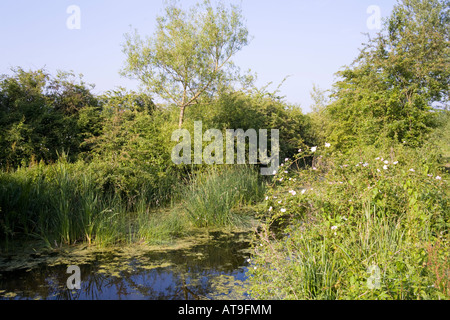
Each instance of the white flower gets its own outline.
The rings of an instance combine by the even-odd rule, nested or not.
[[[285,162],[289,161],[289,158],[285,158]]]
[[[377,169],[378,172],[381,172],[380,169]]]
[[[346,221],[348,220],[346,217],[342,217],[343,220]]]
[[[303,189],[301,192],[301,194],[305,194],[306,193],[306,189]]]
[[[316,147],[312,147],[311,149],[311,153],[312,151],[313,153],[316,152],[317,148],[317,145]]]
[[[277,172],[275,169],[273,172],[274,176]]]
[[[376,157],[378,158],[375,158],[375,160],[380,160],[380,157]]]
[[[397,165],[398,163],[398,161],[396,161],[392,164]]]
[[[280,211],[283,213],[287,212],[286,211],[286,209],[282,208]]]
[[[301,153],[302,151],[302,149],[299,149],[298,152]]]
[[[314,168],[312,169],[316,171],[318,169],[316,167],[312,167]]]
[[[279,181],[282,182],[283,180],[283,178],[280,178]]]
[[[388,163],[389,165],[389,161],[386,160],[386,161],[383,162],[387,165]]]
[[[384,170],[387,170],[388,168],[387,164],[386,166],[385,164],[383,167]]]
[[[271,212],[273,209],[273,207],[270,207],[268,211]]]
[[[267,195],[265,199],[267,201],[269,198]]]
[[[332,225],[331,230],[335,230],[339,227],[336,226],[333,226]]]
[[[408,170],[411,172],[415,172],[415,170],[413,169]]]
[[[285,171],[283,172],[287,174],[288,172],[289,171]]]
[[[278,204],[281,204],[282,202],[282,200],[278,201]]]
[[[295,192],[297,191],[291,190],[288,192],[294,196],[298,193]]]
[[[363,164],[363,167],[367,167],[369,164],[367,162]]]
[[[439,176],[436,176],[436,180],[441,180],[443,179]]]
[[[331,147],[331,144],[329,143],[325,143],[325,147],[327,148]]]
[[[427,174],[428,177],[433,177],[433,175],[431,174]]]

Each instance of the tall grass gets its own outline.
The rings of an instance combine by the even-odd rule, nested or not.
[[[0,172],[0,179],[0,236],[4,239],[15,239],[19,235],[25,235],[41,239],[50,245],[69,244],[80,242],[94,243],[98,245],[107,245],[131,240],[135,237],[129,233],[134,231],[138,212],[142,223],[146,211],[147,196],[144,192],[135,197],[131,201],[116,193],[105,191],[89,171],[83,165],[67,163],[63,158],[55,164],[51,165],[36,164],[30,167],[24,167],[12,172]],[[136,205],[141,202],[141,208]]]
[[[371,154],[364,150],[353,159],[346,158],[318,157],[329,162],[323,165],[298,171],[290,171],[288,163],[285,167],[287,174],[280,173],[269,190],[266,203],[269,222],[255,242],[255,253],[253,257],[253,268],[249,269],[252,297],[261,299],[448,299],[448,287],[450,276],[450,252],[448,248],[450,220],[449,211],[448,175],[441,171],[427,151],[391,150],[386,154]],[[270,227],[281,221],[285,227],[280,234],[273,234],[274,229]]]
[[[242,206],[248,205],[262,200],[265,190],[264,185],[257,171],[247,166],[236,166],[219,168],[215,167],[208,171],[200,173],[192,177],[191,180],[183,194],[183,205],[191,221],[198,227],[213,226],[217,227],[238,225],[244,217],[237,214],[233,213],[233,209]]]

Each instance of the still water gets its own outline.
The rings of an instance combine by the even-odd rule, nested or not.
[[[170,246],[153,248],[140,244],[113,249],[93,250],[87,246],[43,254],[30,252],[19,255],[9,253],[0,255],[0,299],[98,300],[127,299],[137,300],[144,299],[156,300],[237,299],[249,299],[245,289],[246,273],[250,256],[250,243],[251,233],[245,232],[224,233],[220,232],[208,232],[193,236]],[[66,272],[69,265],[77,265],[80,269],[81,290],[68,290],[67,279],[72,275]]]

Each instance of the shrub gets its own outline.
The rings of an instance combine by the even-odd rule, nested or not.
[[[362,149],[356,154],[345,156],[330,153],[327,148],[317,148],[312,168],[294,170],[296,164],[312,152],[303,152],[283,165],[267,195],[267,226],[256,242],[253,266],[250,270],[253,296],[257,298],[316,299],[415,299],[448,298],[442,277],[444,263],[430,262],[429,245],[434,246],[440,238],[448,242],[448,232],[450,224],[448,186],[448,175],[438,171],[439,167],[434,152],[428,148],[412,150],[398,145],[383,153],[369,148]],[[282,226],[281,232],[275,235],[273,226]]]

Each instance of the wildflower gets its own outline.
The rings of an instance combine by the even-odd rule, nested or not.
[[[375,158],[375,160],[380,160],[380,157],[376,157],[378,158]]]
[[[271,212],[273,209],[273,207],[271,206],[268,211]]]
[[[346,221],[348,220],[346,217],[342,217],[343,220]]]
[[[333,226],[332,225],[331,230],[336,230],[337,228],[337,226]]]
[[[266,202],[269,198],[270,197],[266,196],[265,200]]]
[[[433,175],[431,174],[427,174],[428,177],[433,177]]]
[[[385,164],[383,167],[384,170],[387,170],[388,168],[387,164],[386,166]]]
[[[363,164],[363,167],[367,167],[369,164],[367,162]]]
[[[288,162],[289,160],[289,158],[285,158],[285,162]]]
[[[251,261],[251,259],[247,259],[247,262],[250,263]]]
[[[345,168],[349,166],[346,164],[342,166],[345,167]]]
[[[386,165],[389,164],[389,161],[385,160],[384,162]]]
[[[283,172],[287,174],[288,172],[289,171],[285,171]]]
[[[291,190],[288,192],[294,196],[296,195],[296,191],[292,190]]]
[[[413,169],[408,170],[411,172],[415,172],[415,170]]]
[[[273,172],[274,176],[277,172],[275,169]]]
[[[301,194],[305,194],[306,193],[306,189],[303,189],[301,193]]]
[[[298,152],[301,153],[302,151],[302,149],[299,149]]]
[[[318,169],[315,167],[313,167],[313,170],[316,171]]]
[[[280,211],[283,213],[287,212],[286,211],[286,209],[282,208]]]
[[[380,169],[377,169],[377,172],[381,172]]]
[[[312,147],[311,149],[311,153],[312,151],[313,153],[316,152],[317,148],[317,145],[316,147]]]
[[[398,163],[398,161],[396,161],[392,164],[397,165]]]
[[[280,178],[279,181],[282,182],[283,180],[283,178]]]
[[[331,146],[331,144],[329,143],[325,143],[325,147],[328,148],[332,147]]]
[[[436,176],[436,180],[441,180],[443,179],[439,176]]]
[[[278,204],[281,204],[282,202],[282,200],[278,201]]]

